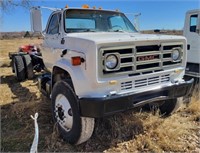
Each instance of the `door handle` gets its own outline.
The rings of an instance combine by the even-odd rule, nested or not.
[[[190,50],[190,44],[187,44],[187,50]]]
[[[63,37],[61,40],[61,44],[64,44],[65,43],[65,39]]]

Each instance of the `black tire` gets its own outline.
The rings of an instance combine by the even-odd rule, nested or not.
[[[26,54],[28,55],[22,55],[23,58],[26,71],[26,75],[27,79],[33,79],[34,78],[34,74],[33,69],[32,60],[30,56],[31,55]]]
[[[14,62],[15,59],[13,58],[15,57],[14,54],[11,58],[11,62],[12,72],[15,73]]]
[[[92,118],[81,117],[80,115],[80,111],[78,105],[78,100],[76,95],[71,87],[67,82],[63,81],[60,81],[56,82],[53,88],[52,95],[52,111],[54,120],[57,124],[59,132],[62,138],[66,141],[72,144],[79,144],[84,142],[88,140],[91,136],[93,132],[94,126],[94,119]],[[68,109],[64,109],[66,108],[65,104],[67,103]],[[67,99],[64,101],[59,99]],[[72,121],[72,122],[69,121],[73,120]],[[71,111],[71,116],[70,114]]]
[[[160,106],[159,107],[159,108],[161,115],[166,116],[168,116],[172,114],[178,110],[181,106],[183,101],[182,102],[182,98],[174,98],[176,99],[171,99],[167,100]]]
[[[13,63],[15,75],[16,75],[18,81],[24,81],[26,78],[26,73],[24,63],[22,57],[19,55],[15,56],[14,57],[14,61],[13,62],[15,63]]]

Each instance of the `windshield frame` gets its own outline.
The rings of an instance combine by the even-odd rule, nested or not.
[[[123,32],[136,33],[138,32],[134,25],[131,22],[126,16],[124,13],[116,11],[106,10],[89,9],[76,9],[72,8],[74,9],[68,9],[64,10],[63,15],[63,25],[65,33],[77,33],[84,32]],[[104,31],[103,30],[101,31],[96,30],[94,31],[90,29],[86,30],[88,29],[83,30],[84,31],[71,32],[67,31],[66,23],[66,19],[67,11],[72,11],[70,10],[74,11],[72,10],[77,11],[90,11],[95,13],[96,11],[96,14],[101,13],[99,12],[105,13],[107,12],[111,14],[113,13],[113,17],[115,14],[117,17],[117,14],[122,17],[122,18],[128,27],[129,27],[130,31],[129,31],[122,29],[123,30],[109,31],[107,28],[107,31],[106,30]],[[96,20],[95,23],[96,25]]]

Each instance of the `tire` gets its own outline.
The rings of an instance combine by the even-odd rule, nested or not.
[[[22,57],[20,55],[14,56],[14,62],[13,60],[14,64],[13,62],[14,72],[16,76],[18,81],[24,81],[26,78],[26,73],[24,63]]]
[[[57,82],[56,82],[53,88],[52,95],[52,111],[54,120],[57,124],[59,132],[62,138],[66,141],[72,144],[80,144],[88,140],[91,136],[93,132],[94,126],[94,118],[82,117],[80,115],[80,111],[78,105],[78,100],[73,90],[67,82],[63,81],[59,81]]]
[[[196,78],[194,83],[193,84],[193,90],[190,92],[192,92],[191,96],[193,96],[196,101],[199,99],[200,99],[200,87],[199,78]]]
[[[168,116],[174,113],[182,106],[183,102],[182,98],[174,98],[176,99],[171,99],[167,100],[160,106],[159,107],[159,108],[161,115],[166,116]]]
[[[30,56],[31,55],[26,54],[28,55],[22,55],[23,58],[26,71],[26,75],[27,79],[33,79],[34,78],[34,74],[33,69],[32,60]]]
[[[11,58],[11,62],[12,72],[15,73],[14,62],[15,59],[13,58],[15,57],[14,54]]]

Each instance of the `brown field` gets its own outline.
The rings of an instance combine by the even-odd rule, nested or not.
[[[11,71],[10,62],[8,56],[8,52],[16,51],[20,45],[29,44],[38,44],[42,41],[36,38],[32,39],[22,39],[0,40],[0,67],[1,81],[0,90],[1,94],[0,98],[1,114],[1,152],[29,152],[34,136],[34,124],[30,116],[37,112],[39,113],[38,123],[39,125],[39,152],[164,152],[200,152],[200,100],[198,100],[198,91],[193,94],[192,102],[187,106],[182,107],[177,113],[167,118],[161,118],[158,114],[154,115],[150,112],[146,112],[141,109],[139,110],[133,110],[106,118],[98,119],[94,122],[96,123],[94,132],[91,138],[86,142],[78,146],[74,146],[66,143],[60,138],[52,120],[51,111],[51,102],[38,91],[37,84],[37,79],[29,80],[19,83]]]

